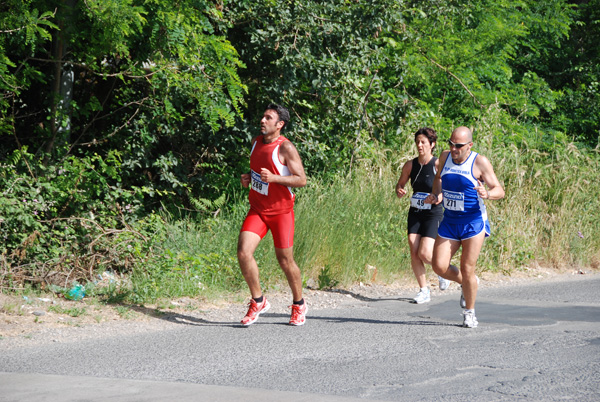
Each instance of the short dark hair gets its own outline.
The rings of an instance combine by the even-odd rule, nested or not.
[[[271,103],[267,106],[265,110],[274,110],[278,114],[279,120],[284,122],[284,125],[281,130],[282,132],[284,129],[288,124],[290,120],[290,115],[288,110],[284,107],[280,105]]]
[[[415,133],[414,138],[416,142],[416,140],[418,135],[424,135],[429,140],[430,144],[437,143],[437,136],[436,131],[432,129],[427,127],[423,127],[425,128],[421,128]]]

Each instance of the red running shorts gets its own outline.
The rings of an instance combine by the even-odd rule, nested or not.
[[[293,246],[294,234],[294,210],[287,213],[274,215],[262,215],[251,209],[250,209],[242,225],[241,232],[246,231],[252,232],[259,235],[262,240],[269,230],[271,231],[275,247],[283,249],[288,248]]]

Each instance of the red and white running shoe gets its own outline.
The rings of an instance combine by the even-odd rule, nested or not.
[[[290,325],[299,326],[303,325],[305,323],[306,319],[307,308],[307,304],[306,301],[303,305],[298,305],[294,304],[290,306],[292,310],[291,317],[289,323]]]
[[[252,324],[258,319],[259,315],[268,311],[271,306],[269,302],[267,301],[266,297],[263,297],[263,301],[261,303],[257,303],[254,299],[251,299],[247,306],[249,306],[248,311],[244,318],[241,321],[241,325],[248,326]]]

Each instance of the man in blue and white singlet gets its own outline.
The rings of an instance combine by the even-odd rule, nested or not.
[[[433,270],[443,278],[454,281],[462,285],[461,305],[464,318],[463,326],[471,328],[477,327],[478,323],[475,314],[475,302],[478,286],[478,279],[475,274],[477,260],[486,237],[490,236],[490,227],[484,201],[502,199],[506,193],[498,180],[490,162],[486,157],[471,150],[473,143],[472,132],[466,127],[458,127],[453,132],[449,141],[450,150],[442,152],[439,162],[439,169],[434,180],[431,194],[427,197],[426,202],[435,204],[440,193],[443,195],[444,214],[434,246],[432,264]],[[451,259],[462,245],[460,270],[450,264]]]

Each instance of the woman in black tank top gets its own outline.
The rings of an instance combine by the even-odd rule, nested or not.
[[[417,280],[420,289],[413,301],[418,304],[430,302],[430,290],[427,284],[425,264],[431,264],[433,248],[437,234],[437,229],[442,218],[443,210],[440,196],[436,204],[427,204],[423,201],[431,193],[433,182],[438,166],[438,159],[432,154],[438,137],[432,128],[421,128],[415,134],[414,140],[418,150],[418,157],[410,160],[404,164],[401,175],[396,186],[396,193],[399,198],[403,198],[407,193],[405,187],[409,180],[413,191],[410,197],[410,205],[407,222],[408,241],[411,255],[411,266]],[[439,277],[439,288],[444,291],[450,283],[443,278]]]

